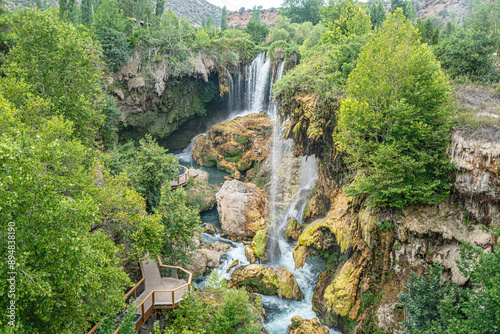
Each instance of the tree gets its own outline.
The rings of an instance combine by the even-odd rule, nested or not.
[[[291,23],[296,23],[311,22],[315,25],[318,24],[321,18],[320,13],[320,8],[324,2],[323,0],[285,0],[282,6],[283,8],[280,13],[285,16],[291,19]]]
[[[394,13],[396,9],[401,8],[403,11],[404,16],[409,20],[413,20],[413,6],[411,2],[406,0],[391,0],[391,7],[390,12]]]
[[[90,174],[84,166],[90,157],[90,151],[72,136],[73,129],[70,123],[59,116],[45,117],[50,111],[52,104],[32,94],[27,84],[7,78],[9,86],[15,85],[16,89],[2,89],[0,95],[0,200],[2,204],[0,232],[4,237],[0,239],[0,247],[3,254],[7,254],[9,227],[15,234],[15,264],[9,271],[18,273],[13,276],[7,269],[9,265],[5,255],[0,261],[4,269],[0,273],[0,304],[5,305],[9,304],[7,278],[16,278],[16,313],[17,333],[76,333],[88,330],[91,324],[100,320],[102,311],[113,315],[123,308],[123,291],[131,282],[121,269],[116,255],[119,249],[103,232],[89,233],[91,227],[96,221],[98,207],[92,197],[88,195]],[[6,325],[6,316],[2,313],[0,322]]]
[[[373,27],[377,29],[381,26],[384,21],[386,17],[386,14],[385,9],[383,5],[383,1],[379,0],[377,4],[374,0],[371,4],[368,9]]]
[[[255,5],[252,11],[252,16],[249,22],[260,24],[261,23],[260,18],[260,13],[261,15],[260,9],[257,9]]]
[[[249,34],[251,38],[255,43],[259,43],[263,41],[266,37],[269,32],[269,30],[266,24],[264,23],[261,24],[251,20],[245,29],[245,32]]]
[[[446,173],[452,167],[444,152],[449,142],[449,131],[450,127],[448,102],[450,93],[450,87],[436,60],[428,47],[421,44],[418,32],[405,18],[401,9],[397,9],[384,23],[382,27],[364,49],[359,57],[357,67],[349,76],[347,91],[349,98],[343,99],[338,115],[338,133],[334,134],[337,148],[348,155],[347,160],[358,172],[353,183],[345,189],[350,196],[359,197],[366,196],[368,204],[374,207],[390,207],[402,209],[408,205],[438,203],[447,195],[451,186]]]
[[[435,52],[437,59],[441,61],[443,67],[453,78],[465,76],[473,80],[484,81],[488,81],[493,73],[493,62],[491,54],[495,51],[495,44],[490,35],[481,31],[470,29],[457,28],[448,38],[444,40],[435,48]]]
[[[371,29],[370,16],[366,12],[365,8],[361,7],[358,3],[355,3],[351,0],[345,0],[339,3],[336,3],[336,7],[331,8],[324,13],[330,15],[324,17],[325,26],[327,29],[321,38],[321,42],[334,44],[351,35],[363,35],[368,33]]]
[[[93,24],[94,22],[94,5],[93,0],[82,0],[81,5],[81,18],[82,24],[86,25],[84,26],[89,26]]]
[[[222,10],[221,19],[221,31],[224,31],[228,29],[227,18],[227,10],[225,5]]]
[[[97,38],[101,45],[103,53],[103,57],[105,61],[108,66],[109,71],[114,72],[118,71],[121,67],[127,60],[129,56],[129,44],[126,37],[125,33],[116,30],[112,28],[102,27],[97,32]]]
[[[158,0],[156,4],[156,7],[155,14],[157,17],[161,17],[164,11],[165,7],[166,0]]]
[[[59,3],[59,16],[61,20],[65,20],[70,22],[75,23],[77,6],[76,4],[76,0],[60,0]]]
[[[101,112],[103,95],[101,85],[103,74],[97,48],[89,34],[83,31],[77,31],[72,24],[59,20],[52,11],[41,11],[34,9],[22,11],[15,15],[11,24],[12,36],[15,45],[10,51],[1,69],[6,75],[24,81],[30,85],[35,94],[51,102],[54,106],[54,114],[61,115],[67,120],[73,122],[75,136],[87,143],[92,142],[103,120]]]
[[[145,138],[140,140],[136,156],[132,164],[129,168],[129,173],[135,188],[147,201],[147,207],[150,212],[156,207],[160,201],[161,195],[161,186],[166,183],[169,187],[169,181],[178,175],[179,169],[178,159],[173,154],[167,154],[166,150],[158,145],[156,141],[147,134]]]
[[[161,199],[158,206],[154,211],[160,217],[160,221],[164,228],[163,245],[161,251],[162,257],[166,263],[170,263],[175,264],[179,263],[183,264],[191,262],[188,256],[194,248],[193,239],[200,223],[199,213],[196,208],[186,205],[186,193],[182,187],[172,191],[169,184],[161,188]]]

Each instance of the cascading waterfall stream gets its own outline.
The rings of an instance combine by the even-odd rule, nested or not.
[[[272,173],[270,191],[270,200],[272,208],[270,219],[277,234],[277,242],[273,243],[280,248],[281,255],[263,266],[283,267],[293,273],[305,298],[301,301],[281,299],[277,296],[262,296],[263,305],[266,310],[266,328],[270,334],[287,333],[287,327],[291,322],[292,316],[299,315],[306,320],[317,317],[312,308],[312,295],[320,274],[324,269],[324,261],[320,259],[308,259],[302,268],[295,270],[295,266],[292,253],[294,245],[283,239],[283,230],[286,226],[290,218],[296,219],[299,223],[303,224],[303,216],[307,201],[317,178],[317,162],[315,157],[293,157],[293,143],[291,139],[284,139],[285,124],[281,124],[274,101],[271,95],[273,83],[280,78],[284,67],[284,61],[271,74],[271,62],[265,53],[260,53],[253,62],[234,74],[228,73],[230,78],[230,87],[228,104],[229,116],[224,119],[213,120],[209,122],[207,130],[213,125],[223,121],[265,110],[268,110],[268,117],[275,119],[273,134],[271,154],[271,165]],[[234,242],[220,236],[220,233],[212,234],[203,233],[202,238],[204,242],[213,242],[218,241],[230,244],[231,248],[222,256],[221,265],[213,270],[218,272],[221,277],[229,280],[235,268],[227,272],[228,268],[235,260],[239,260],[239,266],[250,264],[245,255],[245,245],[241,242]],[[177,154],[180,160],[187,162],[192,161],[192,153],[195,137],[183,152]],[[206,277],[199,277],[194,284],[198,288],[202,288],[206,283]],[[331,329],[330,333],[337,333]]]

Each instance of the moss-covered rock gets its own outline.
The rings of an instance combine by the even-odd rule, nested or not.
[[[262,263],[266,263],[272,260],[277,258],[281,255],[279,247],[276,233],[274,227],[270,226],[263,229],[259,230],[254,237],[251,244],[251,248],[254,254],[256,259],[259,259]]]
[[[320,324],[317,318],[310,319],[303,319],[299,316],[295,316],[291,318],[292,324],[288,326],[289,334],[327,334],[329,333],[328,329],[324,326]]]
[[[230,287],[238,287],[245,286],[247,290],[258,293],[269,295],[277,295],[281,298],[300,300],[302,300],[304,297],[292,273],[283,268],[265,267],[261,265],[253,264],[236,269],[233,273],[231,280],[228,282]]]
[[[299,239],[300,235],[302,232],[302,226],[297,220],[292,218],[288,223],[284,234],[284,238],[288,239],[297,240]]]
[[[353,304],[354,297],[356,296],[357,284],[359,280],[359,274],[351,261],[347,261],[342,268],[339,274],[332,283],[326,288],[324,296],[327,307],[330,311],[343,316],[347,316]]]
[[[198,174],[194,174],[198,177],[191,177],[185,189],[187,195],[186,198],[186,203],[196,208],[201,212],[207,211],[213,209],[216,203],[216,196],[217,188],[215,185],[211,186],[206,178],[200,173]],[[194,169],[190,169],[190,177],[193,170]],[[207,172],[199,171],[204,173],[209,174]]]
[[[266,117],[266,112],[249,114],[244,117],[238,117],[232,120],[220,123],[212,127],[206,135],[201,135],[196,138],[192,154],[195,161],[202,166],[212,166],[216,165],[219,169],[225,170],[232,174],[233,178],[240,179],[246,171],[250,169],[256,163],[260,163],[267,157],[272,132],[273,120]]]
[[[251,246],[250,245],[246,245],[245,248],[245,255],[248,260],[251,264],[254,264],[256,260],[255,254]]]

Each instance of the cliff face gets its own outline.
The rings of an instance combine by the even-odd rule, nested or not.
[[[377,328],[393,333],[401,332],[400,322],[404,320],[404,309],[398,295],[404,289],[411,272],[421,274],[428,271],[431,263],[437,263],[445,268],[444,279],[462,285],[469,281],[459,270],[455,261],[460,258],[460,246],[464,241],[488,249],[497,241],[487,232],[483,231],[482,226],[500,226],[500,129],[494,126],[482,127],[477,130],[454,129],[448,151],[449,157],[457,166],[453,190],[446,200],[437,205],[410,207],[401,214],[382,213],[371,210],[361,201],[354,201],[346,196],[341,186],[350,181],[345,176],[346,167],[329,137],[320,145],[326,132],[330,134],[335,125],[333,118],[315,119],[316,115],[333,114],[338,105],[334,100],[319,108],[304,96],[295,96],[281,105],[281,114],[287,115],[291,124],[288,135],[295,140],[297,154],[316,154],[320,159],[319,176],[315,191],[322,199],[322,208],[311,218],[316,219],[302,233],[294,250],[295,266],[302,266],[307,256],[318,255],[327,258],[327,270],[322,273],[313,295],[314,310],[325,324],[339,328],[344,332],[353,330],[357,333],[373,333]],[[314,126],[319,127],[320,131],[315,131]]]
[[[236,12],[228,14],[227,20],[228,26],[233,26],[238,27],[245,28],[249,22],[252,16],[252,10],[246,10],[248,11]],[[261,23],[266,23],[270,27],[274,26],[276,18],[279,13],[279,10],[261,10],[260,17]]]
[[[158,56],[156,62],[143,63],[140,55],[136,53],[114,76],[106,79],[107,90],[117,98],[119,107],[123,110],[125,119],[124,123],[128,126],[124,131],[127,136],[140,137],[147,133],[160,138],[166,137],[188,120],[196,116],[203,116],[206,112],[204,104],[210,98],[218,97],[218,80],[215,62],[210,58],[200,55],[191,58],[187,63],[183,64],[185,75],[177,76],[162,57]],[[203,95],[205,91],[210,91],[211,95],[207,97]]]

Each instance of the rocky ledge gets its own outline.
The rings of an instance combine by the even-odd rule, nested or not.
[[[261,112],[248,115],[244,117],[238,117],[229,121],[223,122],[213,126],[206,135],[201,135],[196,138],[192,154],[195,161],[202,166],[216,166],[221,169],[231,173],[233,178],[240,179],[244,173],[265,159],[268,154],[272,132],[273,120],[266,117],[266,112]]]

